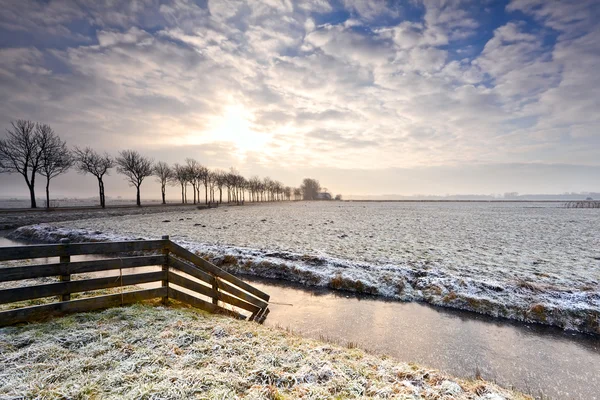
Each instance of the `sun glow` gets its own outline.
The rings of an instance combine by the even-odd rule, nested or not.
[[[207,130],[199,134],[188,135],[187,142],[191,144],[198,144],[214,142],[226,142],[231,143],[239,155],[244,155],[248,152],[260,152],[264,151],[264,146],[268,140],[268,136],[264,133],[253,130],[252,127],[253,114],[246,109],[242,105],[234,104],[226,107],[221,115],[211,118]]]

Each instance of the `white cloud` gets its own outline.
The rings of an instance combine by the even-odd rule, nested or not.
[[[118,2],[112,8],[92,4],[65,10],[65,3],[26,3],[10,8],[6,15],[22,18],[24,26],[71,38],[81,34],[71,30],[69,21],[86,20],[101,27],[85,41],[56,48],[29,47],[0,49],[0,117],[6,122],[22,116],[51,123],[73,144],[95,143],[100,147],[111,148],[115,143],[152,152],[164,149],[165,153],[193,156],[194,149],[183,138],[193,137],[199,143],[211,139],[217,151],[226,148],[223,140],[210,135],[211,123],[233,109],[243,110],[243,126],[262,138],[262,152],[246,151],[244,157],[228,156],[227,161],[249,166],[301,168],[309,166],[376,169],[530,161],[597,164],[598,154],[598,105],[599,74],[598,29],[579,6],[513,0],[506,9],[531,14],[542,26],[533,30],[515,20],[494,28],[480,55],[476,46],[455,49],[481,28],[468,11],[476,2],[423,0],[424,18],[378,26],[369,25],[379,17],[402,17],[402,10],[389,10],[389,3],[347,2],[346,6],[353,18],[342,22],[317,24],[333,7],[323,1],[209,1],[207,7],[182,0],[159,5],[152,2]],[[221,165],[221,157],[202,152],[208,165]],[[15,32],[17,28],[2,16],[0,26]],[[547,37],[558,29],[556,44]],[[41,23],[44,13],[50,17]]]

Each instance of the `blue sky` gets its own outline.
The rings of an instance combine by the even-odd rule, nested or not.
[[[213,169],[234,166],[247,176],[259,173],[295,186],[304,175],[313,174],[333,191],[351,194],[391,193],[410,194],[600,191],[600,146],[600,1],[519,0],[495,1],[441,0],[377,1],[340,0],[260,1],[48,1],[8,0],[0,11],[0,122],[5,128],[18,117],[48,123],[71,145],[87,145],[113,153],[129,147],[170,164],[192,156]],[[73,175],[57,179],[57,189],[66,195],[95,193],[94,182]],[[18,194],[21,190],[18,177],[2,174],[0,182]],[[112,187],[115,195],[130,192],[116,176]],[[73,179],[83,182],[74,189]]]

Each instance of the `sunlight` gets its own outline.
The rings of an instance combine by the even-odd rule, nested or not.
[[[263,133],[252,130],[252,124],[253,114],[239,104],[234,104],[226,107],[221,115],[211,118],[208,129],[204,134],[200,135],[195,134],[188,136],[187,142],[191,144],[198,144],[210,142],[228,142],[233,145],[238,155],[242,156],[251,151],[261,151],[269,138]]]

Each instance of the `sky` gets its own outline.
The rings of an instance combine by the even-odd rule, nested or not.
[[[0,129],[19,118],[48,123],[71,146],[88,146],[115,155],[122,149],[134,149],[158,161],[181,162],[191,156],[210,168],[236,167],[244,176],[267,176],[297,187],[303,177],[315,177],[332,192],[347,195],[497,193],[559,193],[575,191],[600,191],[600,10],[599,0],[560,1],[528,0],[493,1],[443,0],[374,1],[343,0],[171,1],[140,0],[128,1],[54,1],[5,0],[0,11]],[[56,196],[94,196],[98,187],[93,177],[70,173],[52,182]],[[0,196],[27,195],[27,189],[21,176],[0,174]],[[133,197],[135,193],[114,170],[107,181],[106,195]],[[152,178],[142,185],[142,196],[158,198],[161,193]]]

